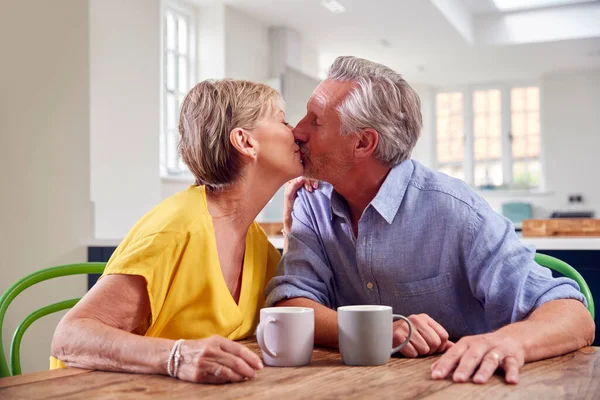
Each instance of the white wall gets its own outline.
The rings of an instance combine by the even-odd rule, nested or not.
[[[226,76],[230,78],[243,79],[266,83],[269,78],[270,49],[269,44],[269,34],[268,27],[261,22],[231,7],[225,7],[225,54]]]
[[[89,89],[88,66],[88,2],[79,0],[57,0],[50,2],[30,0],[3,0],[0,14],[0,47],[4,55],[0,68],[0,185],[2,192],[0,199],[0,292],[25,275],[46,267],[86,260],[86,249],[79,245],[81,239],[92,235],[92,209],[89,197]],[[85,276],[56,279],[30,288],[18,298],[9,309],[2,334],[5,351],[16,326],[30,312],[42,306],[83,295],[87,285]],[[21,360],[24,373],[47,369],[51,338],[61,313],[46,317],[33,324],[26,333],[21,348]]]
[[[220,79],[225,77],[225,63],[226,59],[225,52],[225,8],[223,4],[219,2],[214,2],[198,8],[197,18],[198,46],[198,81],[202,81],[208,79]]]
[[[436,164],[435,155],[435,88],[429,85],[419,84],[413,84],[412,86],[419,96],[421,103],[421,108],[423,123],[421,134],[413,151],[411,158],[417,160],[427,167],[434,168]]]
[[[139,218],[161,200],[161,188],[159,174],[160,89],[160,0],[89,0],[90,48],[90,70],[91,196],[95,209],[94,237],[103,239],[122,238]]]

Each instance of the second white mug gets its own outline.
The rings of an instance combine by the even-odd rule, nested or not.
[[[412,326],[409,320],[404,316],[393,314],[392,307],[375,305],[340,306],[338,310],[339,346],[343,361],[346,365],[358,365],[365,366],[386,364],[392,354],[397,352],[405,346],[410,341],[412,334]],[[408,325],[408,336],[405,341],[396,347],[392,349],[393,333],[393,323],[397,320],[404,320]]]

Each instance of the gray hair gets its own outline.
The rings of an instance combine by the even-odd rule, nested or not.
[[[339,114],[342,134],[347,135],[368,127],[377,131],[379,135],[379,142],[374,154],[379,161],[387,165],[396,165],[409,158],[419,136],[422,125],[422,117],[420,109],[420,100],[417,94],[400,74],[383,65],[363,59],[350,56],[337,57],[329,70],[327,78],[334,81],[354,81],[356,85],[342,102],[337,106],[336,110]]]

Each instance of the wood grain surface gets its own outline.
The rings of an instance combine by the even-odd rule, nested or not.
[[[411,399],[416,398],[439,399],[596,399],[600,398],[600,348],[588,347],[576,352],[559,357],[528,364],[522,368],[519,385],[506,385],[501,374],[495,375],[486,385],[458,384],[449,381],[434,381],[430,379],[430,366],[439,356],[411,359],[393,357],[387,365],[376,367],[350,367],[343,364],[338,351],[320,348],[314,349],[312,362],[309,366],[294,368],[279,368],[267,367],[259,373],[255,379],[240,383],[221,385],[207,385],[182,382],[165,376],[141,375],[71,369],[50,371],[10,378],[0,379],[0,399],[46,399],[50,398],[73,399],[155,399],[163,398],[178,399],[192,398],[207,399],[307,399]],[[243,342],[253,351],[260,353],[255,340]]]

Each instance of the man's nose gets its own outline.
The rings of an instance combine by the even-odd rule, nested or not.
[[[296,126],[293,131],[293,134],[296,141],[297,142],[303,143],[307,141],[308,136],[305,128],[306,124],[303,118]]]

